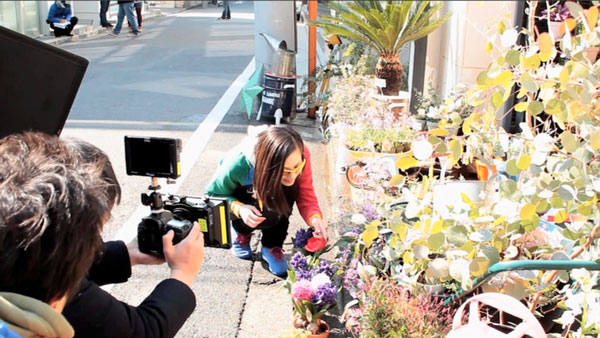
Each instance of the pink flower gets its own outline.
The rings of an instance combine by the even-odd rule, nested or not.
[[[325,238],[319,237],[311,237],[308,241],[307,245],[305,247],[306,250],[313,253],[318,251],[322,249],[327,245],[327,241]]]
[[[314,296],[314,292],[311,285],[311,282],[306,280],[298,280],[292,287],[292,296],[295,298],[303,300],[312,301]]]

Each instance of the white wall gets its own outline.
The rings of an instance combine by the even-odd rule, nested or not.
[[[453,12],[452,18],[437,30],[428,36],[427,56],[425,77],[426,89],[430,81],[434,83],[440,94],[444,95],[451,91],[457,83],[474,83],[478,74],[487,68],[494,55],[491,56],[485,52],[485,46],[490,35],[496,33],[496,28],[501,18],[507,22],[507,26],[512,26],[517,6],[517,1],[444,1],[443,13]]]

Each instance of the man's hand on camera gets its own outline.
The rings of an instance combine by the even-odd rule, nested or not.
[[[130,258],[131,266],[138,265],[136,264],[152,265],[163,264],[165,261],[165,259],[154,255],[150,255],[140,252],[138,243],[137,237],[127,244],[128,253]]]
[[[171,272],[170,278],[177,279],[191,287],[194,282],[195,278],[201,267],[204,259],[204,236],[199,225],[195,222],[193,227],[188,236],[176,245],[171,244],[175,233],[171,230],[163,236],[163,252]]]
[[[266,218],[262,216],[262,213],[255,207],[251,205],[245,204],[239,208],[239,214],[244,223],[250,227],[255,228],[261,224]]]

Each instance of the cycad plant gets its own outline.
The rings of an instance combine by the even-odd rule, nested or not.
[[[379,55],[379,59],[376,69],[376,76],[386,80],[386,86],[383,90],[384,95],[397,95],[400,90],[403,68],[400,59],[401,49],[408,43],[428,35],[449,19],[451,13],[436,19],[431,18],[443,5],[442,1],[430,6],[430,1],[356,1],[344,1],[330,2],[329,6],[338,13],[336,17],[324,16],[317,20],[311,21],[310,24],[323,28],[328,34],[335,34],[354,40],[361,41],[376,50]]]

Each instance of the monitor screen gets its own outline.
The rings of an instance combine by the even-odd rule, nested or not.
[[[88,60],[58,48],[0,26],[0,138],[10,134],[31,130],[41,131],[46,133],[59,135],[65,123],[88,65]]]
[[[179,159],[179,154],[181,146],[181,140],[177,139],[150,137],[133,137],[125,136],[126,171],[128,175],[135,175],[157,177],[167,177],[175,179],[179,177],[181,169]]]

